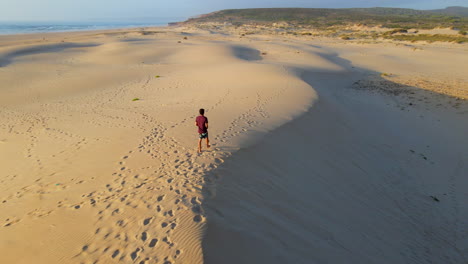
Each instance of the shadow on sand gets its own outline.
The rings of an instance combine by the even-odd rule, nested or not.
[[[101,44],[89,43],[58,43],[60,44],[46,45],[42,45],[25,48],[13,51],[2,56],[0,56],[0,67],[5,67],[13,63],[15,58],[25,56],[38,54],[45,53],[51,53],[65,51],[63,50],[74,48],[78,48],[95,47]]]
[[[248,61],[255,61],[262,60],[261,52],[255,49],[243,46],[233,46],[230,48],[232,48],[234,56],[240,59]]]
[[[205,264],[298,263],[465,263],[467,256],[455,245],[467,237],[460,237],[457,233],[460,205],[450,202],[457,199],[451,188],[467,169],[461,162],[467,153],[458,143],[464,133],[444,134],[440,128],[412,113],[407,113],[392,105],[394,98],[352,90],[352,84],[368,75],[379,76],[379,73],[352,66],[351,62],[336,55],[323,53],[318,55],[344,68],[340,72],[321,69],[301,69],[303,80],[317,91],[319,99],[308,112],[270,133],[253,146],[239,150],[216,169],[207,174],[205,180],[203,209],[207,217],[207,230],[202,242]],[[431,197],[435,193],[445,193],[445,203],[436,204]],[[441,120],[450,127],[450,120]],[[453,178],[440,177],[449,173]]]

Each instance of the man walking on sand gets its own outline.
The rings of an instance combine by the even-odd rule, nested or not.
[[[204,115],[205,110],[204,109],[200,109],[199,111],[200,115],[196,118],[195,124],[198,128],[199,137],[198,146],[198,152],[201,153],[202,151],[202,146],[201,148],[202,140],[205,139],[206,139],[206,144],[207,148],[210,148],[209,142],[208,131],[208,119]]]

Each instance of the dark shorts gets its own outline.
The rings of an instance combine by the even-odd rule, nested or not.
[[[208,138],[208,133],[200,133],[199,136],[200,139]]]

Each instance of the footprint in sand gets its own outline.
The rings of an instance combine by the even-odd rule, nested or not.
[[[162,241],[166,243],[168,245],[169,245],[170,248],[174,246],[174,243],[170,241],[170,238],[166,236],[167,237],[164,237]]]
[[[126,225],[126,224],[125,220],[120,220],[116,221],[116,226],[123,227],[127,226]]]
[[[201,204],[201,202],[198,197],[192,197],[191,202],[194,206],[200,206]]]
[[[82,253],[83,253],[87,252],[90,246],[88,245],[84,245],[82,248]]]
[[[141,239],[144,243],[146,241],[148,237],[147,236],[147,232],[143,232],[141,235]]]
[[[155,247],[158,241],[159,240],[155,238],[151,240],[148,246],[152,248]]]
[[[150,217],[145,219],[144,218],[143,225],[145,225],[145,226],[149,224],[150,224],[153,218],[154,217]]]
[[[166,212],[165,211],[164,216],[168,215],[172,217],[174,216],[174,214],[173,210],[170,210]]]
[[[195,217],[194,215],[193,221],[198,223],[202,221],[203,219],[201,215],[196,215]]]
[[[115,209],[111,214],[111,215],[115,215],[120,213],[120,209]]]
[[[148,258],[146,258],[138,263],[139,264],[146,264],[149,262],[146,262],[150,260],[150,258],[146,257]]]
[[[132,260],[135,260],[138,256],[138,252],[142,249],[138,248],[130,254]]]
[[[195,205],[192,207],[192,211],[195,213],[199,214],[203,211],[202,210],[200,206],[201,205]]]
[[[8,222],[3,225],[4,227],[8,227],[19,222],[21,220],[17,219],[11,220],[10,219],[6,219],[6,222]]]
[[[119,250],[115,250],[111,256],[113,258],[117,257],[119,255],[120,251]]]

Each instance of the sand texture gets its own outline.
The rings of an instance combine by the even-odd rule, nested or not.
[[[217,34],[191,28],[156,28],[150,29],[0,36],[0,263],[30,264],[87,263],[210,263],[468,263],[468,52],[465,44],[397,45],[391,43],[363,44],[325,38],[305,39],[281,36],[244,36]],[[201,107],[207,110],[211,148],[197,154],[197,130],[193,123]]]

